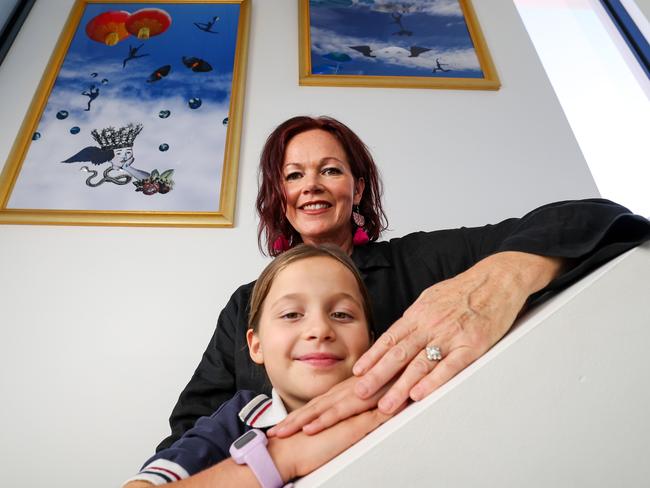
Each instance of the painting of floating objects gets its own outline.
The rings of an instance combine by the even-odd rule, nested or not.
[[[467,89],[496,90],[500,87],[499,79],[489,53],[470,0],[300,0],[299,19],[300,45],[300,69],[299,80],[301,85]]]
[[[243,102],[245,66],[249,20],[249,0],[161,1],[116,2],[77,0],[71,13],[0,178],[0,223],[22,224],[192,226],[233,226]]]

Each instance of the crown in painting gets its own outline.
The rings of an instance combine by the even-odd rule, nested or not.
[[[129,147],[132,147],[135,139],[142,129],[142,124],[133,125],[132,123],[126,126],[116,129],[112,127],[105,128],[100,131],[96,130],[96,129],[91,132],[92,137],[94,138],[103,150],[111,150]]]

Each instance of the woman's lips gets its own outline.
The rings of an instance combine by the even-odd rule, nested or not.
[[[296,360],[314,367],[323,368],[331,366],[338,363],[342,359],[338,356],[333,354],[327,353],[311,353],[303,355],[297,357]]]

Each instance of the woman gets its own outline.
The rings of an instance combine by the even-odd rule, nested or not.
[[[261,180],[257,203],[260,247],[275,256],[300,242],[312,244],[334,243],[347,252],[360,270],[373,302],[376,343],[355,365],[356,378],[348,379],[290,416],[269,433],[284,437],[301,428],[310,435],[377,404],[382,412],[391,414],[408,398],[418,401],[478,358],[506,333],[525,304],[538,298],[543,292],[569,284],[599,264],[649,238],[650,223],[617,204],[600,199],[546,205],[522,217],[483,227],[431,232],[420,232],[386,242],[376,242],[386,223],[380,200],[381,189],[376,167],[364,143],[346,126],[331,118],[295,117],[283,123],[269,136],[261,156]],[[157,447],[166,448],[201,416],[209,414],[241,388],[268,393],[263,374],[252,365],[246,347],[246,313],[253,283],[238,288],[220,315],[216,331],[194,375],[180,397],[170,419],[172,434]]]

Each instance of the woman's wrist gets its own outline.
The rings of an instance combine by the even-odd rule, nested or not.
[[[514,251],[505,251],[488,256],[479,263],[480,267],[487,266],[491,274],[496,274],[499,279],[522,292],[527,297],[545,287],[554,279],[561,274],[565,266],[565,260],[561,258],[543,256],[529,253]]]

